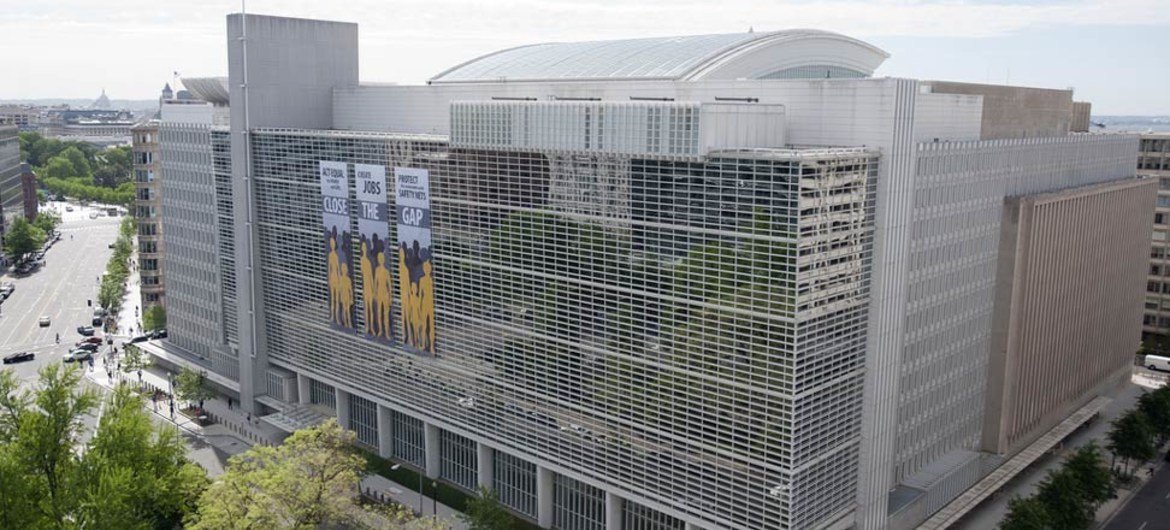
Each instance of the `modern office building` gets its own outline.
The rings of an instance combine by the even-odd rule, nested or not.
[[[1170,238],[1167,233],[1170,229],[1170,133],[1148,133],[1141,135],[1140,148],[1137,169],[1139,174],[1159,181],[1159,188],[1153,222],[1152,238],[1142,330],[1148,344],[1162,352],[1170,351],[1170,260]]]
[[[163,256],[164,251],[160,187],[162,176],[159,148],[159,121],[147,120],[136,125],[131,129],[133,173],[135,180],[135,203],[133,212],[138,228],[138,256],[141,281],[141,307],[143,312],[154,305],[165,305],[164,298],[165,290]]]
[[[997,468],[1014,465],[1072,424],[1126,377],[1140,333],[1137,321],[1155,182],[1135,178],[1136,137],[1076,135],[1072,91],[872,77],[887,55],[869,44],[837,34],[807,30],[533,45],[492,53],[439,73],[424,86],[362,85],[358,77],[356,24],[232,14],[228,19],[230,131],[162,127],[170,339],[148,350],[176,365],[238,364],[221,385],[262,420],[291,431],[334,415],[367,448],[462,490],[491,486],[512,511],[550,528],[909,528],[954,513],[966,490]],[[179,318],[173,310],[175,274],[192,284],[192,309]],[[187,227],[184,269],[171,254],[172,224]],[[172,164],[188,164],[186,196],[171,198]],[[1066,358],[1059,386],[1036,367]],[[1117,260],[1108,267],[1079,266],[1082,253]]]
[[[13,221],[24,213],[22,183],[22,170],[18,129],[15,125],[0,125],[0,238],[5,234]]]

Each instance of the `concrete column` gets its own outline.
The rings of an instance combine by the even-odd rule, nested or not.
[[[425,472],[427,477],[434,478],[438,478],[441,472],[441,466],[440,431],[438,427],[429,423],[424,423],[425,461]]]
[[[393,443],[394,437],[392,410],[379,404],[377,408],[378,414],[377,420],[378,424],[378,437],[379,455],[384,458],[390,458],[393,453]]]
[[[338,423],[345,429],[350,429],[349,400],[350,395],[349,393],[338,388],[335,388],[336,414]]]
[[[298,401],[301,404],[310,404],[310,378],[304,374],[298,373],[297,375]]]
[[[621,497],[611,492],[606,492],[606,517],[605,526],[606,530],[622,530],[623,522],[623,509],[624,499]]]
[[[494,488],[494,478],[493,474],[494,466],[494,450],[489,446],[482,443],[477,443],[478,484],[482,487],[490,489]]]
[[[537,521],[539,526],[546,528],[550,528],[553,523],[554,487],[554,475],[552,471],[538,465],[537,470],[536,482],[538,511]]]

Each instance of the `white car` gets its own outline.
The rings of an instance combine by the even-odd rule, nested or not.
[[[38,321],[38,325],[41,327],[47,327],[51,325],[51,320],[49,316],[41,316]]]

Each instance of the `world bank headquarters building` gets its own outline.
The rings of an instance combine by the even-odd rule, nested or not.
[[[200,246],[166,258],[170,336],[148,348],[173,365],[201,367],[258,419],[289,432],[336,417],[364,448],[468,493],[487,485],[510,511],[543,527],[562,529],[653,529],[910,528],[935,521],[973,486],[1104,401],[1126,379],[1140,333],[1143,271],[1155,189],[1134,174],[1137,138],[1081,134],[1070,91],[873,77],[887,53],[845,35],[809,30],[531,45],[492,53],[438,73],[425,85],[366,85],[358,81],[356,24],[235,14],[228,17],[229,78],[192,80],[195,94],[230,112],[228,123],[164,118],[160,130],[165,220]],[[1075,366],[1057,387],[1036,372],[1042,365]],[[1069,266],[1086,255],[1102,266]]]

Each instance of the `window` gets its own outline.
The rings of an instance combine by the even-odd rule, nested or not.
[[[1166,224],[1165,222],[1165,218],[1164,214],[1160,213],[1156,213],[1155,216],[1154,223],[1159,225]]]
[[[334,388],[330,385],[316,380],[310,379],[310,404],[322,405],[334,410],[336,409],[336,396]]]
[[[1161,275],[1161,267],[1158,265],[1151,265],[1149,274],[1151,275],[1155,275],[1156,276]]]
[[[537,517],[536,470],[536,465],[500,451],[494,451],[493,474],[494,487],[499,493],[500,503],[520,513],[533,517]]]
[[[1151,258],[1158,259],[1165,259],[1165,247],[1152,247],[1150,252]]]
[[[478,461],[477,444],[472,440],[443,429],[440,433],[441,459],[441,477],[470,491],[474,491],[478,483]]]
[[[1159,282],[1149,281],[1147,284],[1147,291],[1149,292],[1156,293],[1160,291],[1160,286]]]
[[[367,447],[376,449],[378,445],[377,406],[373,401],[351,394],[349,400],[349,419],[350,425],[346,427],[355,432],[358,443]]]

